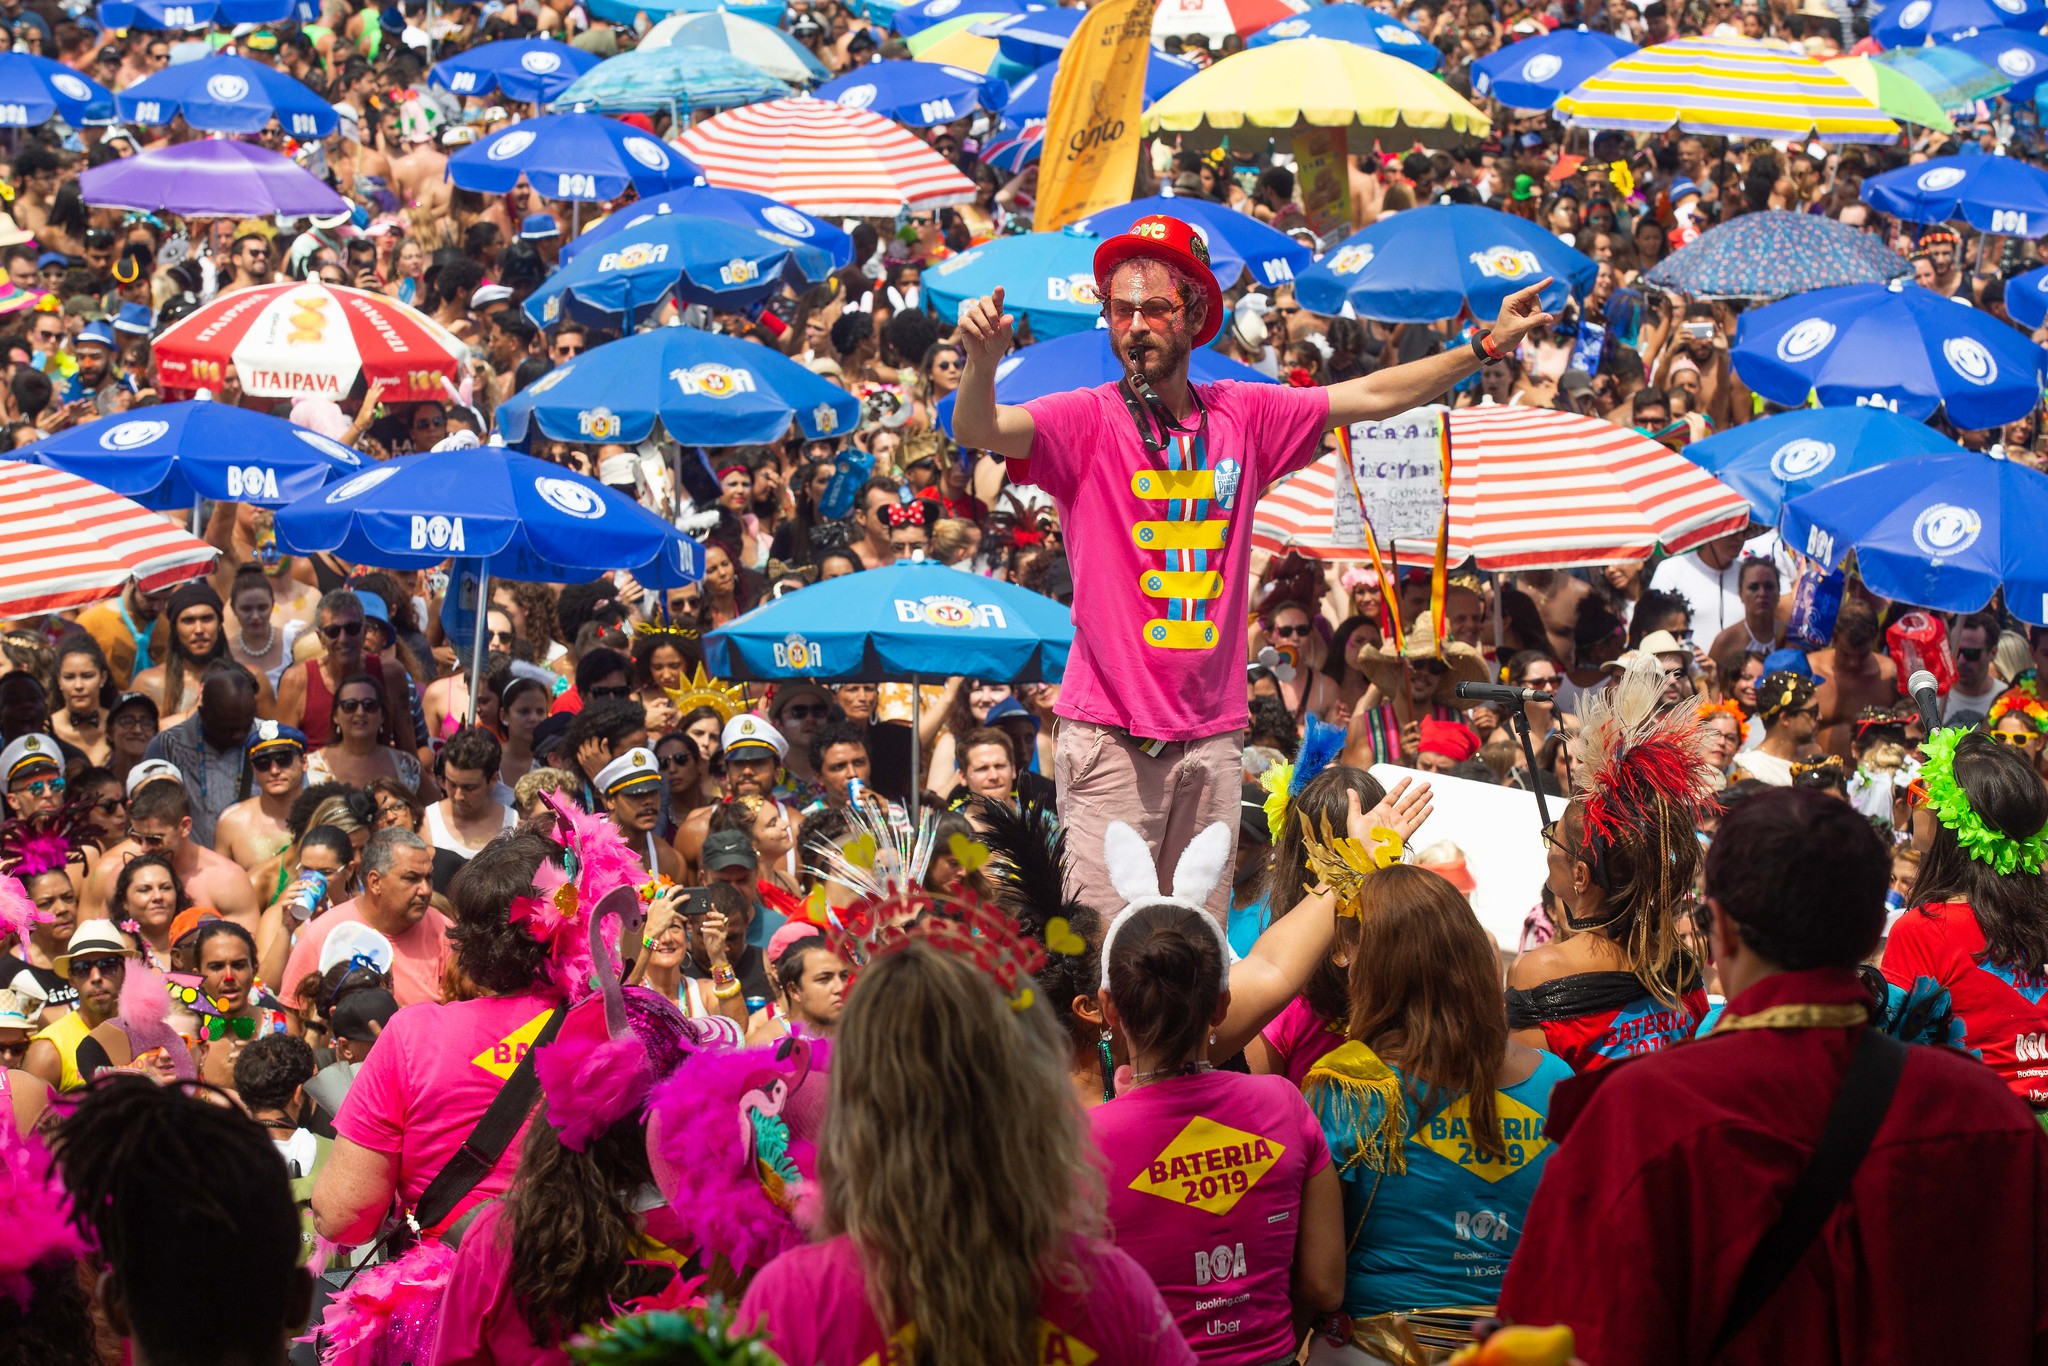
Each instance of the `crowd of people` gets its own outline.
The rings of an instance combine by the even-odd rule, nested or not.
[[[1251,552],[1258,493],[1333,449],[1333,430],[1433,403],[1559,408],[1635,428],[1673,450],[1771,411],[1730,369],[1733,306],[1658,293],[1643,273],[1708,228],[1765,208],[1827,216],[1898,246],[1925,286],[1998,316],[2025,243],[1893,222],[1858,198],[1868,175],[1944,149],[2041,156],[2037,129],[2009,108],[1886,148],[1580,133],[1474,96],[1497,116],[1492,135],[1432,151],[1383,139],[1348,168],[1352,227],[1432,204],[1479,204],[1538,223],[1600,264],[1593,292],[1546,312],[1536,283],[1486,318],[1427,325],[1308,313],[1292,289],[1221,280],[1173,200],[1098,248],[1094,282],[1120,382],[1002,404],[997,371],[1032,340],[1000,290],[945,318],[920,304],[921,271],[1031,223],[1038,169],[996,170],[986,115],[913,130],[977,185],[972,202],[848,222],[852,262],[744,313],[664,305],[642,325],[701,327],[778,351],[861,400],[853,431],[647,459],[632,445],[531,436],[530,452],[640,500],[702,541],[701,581],[650,588],[625,570],[573,584],[493,579],[476,635],[448,627],[449,574],[290,552],[269,509],[223,500],[190,513],[219,558],[207,575],[5,622],[0,641],[0,1363],[557,1363],[586,1361],[1426,1363],[1536,1327],[1530,1358],[1589,1364],[2048,1358],[2048,634],[2009,609],[1939,614],[1846,580],[1838,609],[1815,610],[1820,573],[1762,524],[1643,562],[1491,574]],[[183,124],[14,130],[0,155],[0,446],[16,453],[70,428],[161,403],[151,339],[232,291],[304,278],[381,293],[436,320],[469,350],[445,398],[403,402],[381,381],[287,403],[247,395],[229,366],[211,400],[270,412],[377,459],[493,443],[499,405],[620,334],[523,311],[577,230],[621,207],[454,188],[448,154],[538,110],[429,83],[432,62],[500,38],[549,38],[609,57],[647,33],[574,3],[322,5],[317,19],[192,30],[118,29],[48,0],[0,0],[0,49],[49,56],[115,90],[223,48],[297,78],[341,112],[329,137],[256,132],[351,201],[342,221],[178,217],[88,205],[79,172],[201,134]],[[1060,681],[719,677],[705,634],[818,583],[919,561],[1044,595],[1071,610],[1076,639]],[[1644,44],[1691,33],[1781,40],[1829,56],[1860,36],[1827,6],[1720,0],[1591,6],[1450,0],[1401,8],[1460,92],[1500,46],[1578,23]],[[1285,148],[1206,152],[1158,138],[1133,188],[1235,208],[1318,249]],[[860,6],[790,0],[781,27],[834,73],[908,49]],[[1481,923],[1469,855],[1541,839],[1516,935]],[[1469,785],[1522,789],[1549,819],[1514,831],[1449,815]],[[1974,432],[1931,420],[1967,449],[2042,464],[2034,419]],[[1189,357],[1206,346],[1280,383],[1195,382]],[[1930,715],[1902,681],[1928,661],[1943,674]],[[1200,66],[1230,57],[1236,39],[1168,43]],[[657,138],[682,132],[674,111],[626,117]]]

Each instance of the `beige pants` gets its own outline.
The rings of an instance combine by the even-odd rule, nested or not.
[[[1059,726],[1054,772],[1059,791],[1059,817],[1065,829],[1069,891],[1107,917],[1125,904],[1109,882],[1104,855],[1104,837],[1110,823],[1121,820],[1137,831],[1154,851],[1162,890],[1171,889],[1174,868],[1189,841],[1205,827],[1220,820],[1230,828],[1234,853],[1242,795],[1242,732],[1233,732],[1190,741],[1167,743],[1156,757],[1145,753],[1123,732],[1086,722],[1063,718]],[[1227,925],[1232,881],[1229,863],[1206,908]]]

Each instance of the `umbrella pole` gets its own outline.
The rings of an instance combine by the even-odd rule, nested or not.
[[[203,518],[203,496],[195,487],[192,507],[191,524],[191,534],[196,538],[204,540],[205,526]]]
[[[472,640],[472,663],[470,671],[467,726],[475,726],[480,689],[481,672],[485,649],[490,583],[487,562],[481,562],[476,588],[476,614]]]
[[[912,768],[909,801],[909,818],[914,829],[919,819],[921,780],[920,692],[918,676],[913,672],[910,681],[911,690]]]

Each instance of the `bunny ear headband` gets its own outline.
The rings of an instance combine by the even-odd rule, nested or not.
[[[1101,990],[1108,990],[1113,946],[1121,929],[1137,911],[1156,905],[1174,905],[1190,911],[1216,936],[1220,953],[1222,989],[1228,990],[1231,955],[1224,928],[1203,906],[1222,877],[1233,853],[1233,830],[1224,822],[1213,823],[1190,841],[1175,868],[1171,894],[1161,893],[1157,867],[1149,846],[1133,828],[1120,821],[1111,823],[1105,834],[1105,860],[1113,887],[1129,903],[1112,918],[1104,935],[1100,956],[1102,965]]]

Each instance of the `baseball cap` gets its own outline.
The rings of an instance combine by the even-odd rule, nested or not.
[[[156,702],[147,695],[137,692],[129,692],[121,695],[109,710],[108,721],[110,725],[115,716],[126,710],[133,708],[147,712],[154,726],[160,718],[160,711]]]
[[[143,761],[132,768],[126,780],[125,795],[132,798],[138,790],[150,782],[161,780],[184,782],[183,774],[175,765],[166,760],[157,759]]]
[[[47,735],[29,734],[17,738],[0,751],[0,779],[8,783],[43,768],[62,769],[61,752],[56,741]]]
[[[752,869],[758,866],[758,857],[750,839],[744,831],[725,830],[712,833],[705,840],[702,851],[702,866],[708,871],[716,871],[728,868],[740,867]]]

